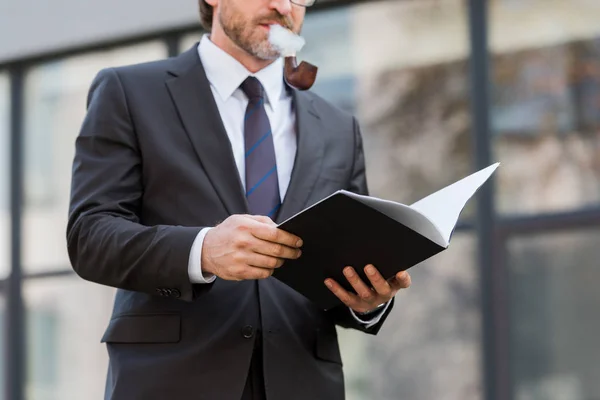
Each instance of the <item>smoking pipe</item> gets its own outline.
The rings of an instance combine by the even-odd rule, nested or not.
[[[284,76],[288,84],[300,90],[307,90],[315,83],[318,67],[304,61],[302,61],[298,66],[296,56],[286,56],[284,66]]]

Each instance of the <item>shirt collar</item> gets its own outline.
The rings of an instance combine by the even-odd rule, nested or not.
[[[209,38],[208,34],[204,34],[198,46],[198,53],[205,70],[207,78],[223,101],[227,101],[234,93],[248,76],[254,76],[259,80],[263,87],[267,97],[265,100],[275,112],[280,99],[284,94],[285,88],[283,78],[283,61],[281,57],[266,67],[253,74],[246,69],[241,63],[213,43]]]

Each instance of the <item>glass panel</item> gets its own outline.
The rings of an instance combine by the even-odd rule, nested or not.
[[[600,398],[600,348],[597,341],[600,336],[600,320],[598,316],[600,301],[598,261],[600,257],[600,230],[595,230],[549,234],[527,237],[514,237],[508,242],[509,256],[511,315],[511,344],[514,400],[584,400]]]
[[[65,233],[69,199],[71,171],[74,152],[74,143],[86,111],[86,100],[91,81],[100,69],[110,66],[129,64],[166,57],[166,48],[162,42],[153,42],[146,44],[78,56],[39,66],[31,70],[26,79],[26,106],[25,171],[24,248],[23,254],[25,271],[29,273],[58,268],[68,268],[70,264],[67,253]]]
[[[114,294],[114,290],[105,286],[91,285],[75,276],[33,280],[25,280],[23,288],[26,310],[27,336],[26,340],[27,364],[26,399],[34,400],[103,398],[108,362],[105,346],[100,343],[100,338],[108,323],[112,309]]]
[[[0,72],[0,279],[5,278],[10,270],[10,247],[11,243],[10,238],[10,183],[10,145],[9,134],[10,122],[9,118],[10,108],[10,88],[8,74]]]
[[[369,186],[372,195],[410,204],[471,172],[470,137],[467,12],[462,0],[408,2],[371,2],[309,14],[302,33],[307,43],[297,58],[316,64],[320,69],[314,91],[358,117],[364,138]],[[397,304],[381,332],[375,337],[341,329],[339,333],[344,361],[349,400],[371,398],[381,400],[404,398],[415,400],[446,399],[474,400],[482,398],[480,356],[480,312],[477,271],[474,261],[475,242],[469,234],[454,235],[450,249],[413,269],[413,288],[398,295]],[[463,217],[468,217],[475,202],[471,202]]]
[[[494,53],[493,64],[493,104],[492,117],[496,158],[504,163],[498,172],[497,202],[500,212],[527,213],[563,211],[599,204],[600,199],[600,62],[600,2],[585,0],[558,1],[554,0],[522,0],[518,1],[495,1],[491,8],[491,45]]]
[[[314,90],[343,109],[352,112],[358,117],[364,138],[369,186],[373,195],[409,204],[471,173],[469,100],[468,85],[468,42],[466,12],[463,2],[459,0],[444,1],[426,0],[417,2],[373,2],[308,15],[303,32],[307,43],[297,58],[316,64],[319,70]],[[473,205],[472,201],[462,217],[469,215]],[[377,34],[371,29],[377,25]]]

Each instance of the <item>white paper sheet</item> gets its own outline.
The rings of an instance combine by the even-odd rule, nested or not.
[[[462,179],[436,192],[413,204],[410,207],[424,215],[433,222],[440,232],[447,246],[460,214],[467,202],[476,192],[480,186],[484,184],[501,163],[496,163]]]

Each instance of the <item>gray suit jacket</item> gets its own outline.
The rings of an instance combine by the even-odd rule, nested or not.
[[[385,318],[369,330],[358,324],[344,306],[326,313],[274,278],[258,281],[231,282],[218,279],[213,284],[193,285],[188,278],[188,259],[191,246],[201,228],[213,226],[233,214],[249,213],[228,139],[195,46],[176,58],[100,71],[92,83],[88,98],[88,110],[76,143],[67,234],[68,250],[73,268],[83,279],[118,288],[112,317],[101,341],[107,343],[110,359],[105,398],[117,400],[208,399],[239,400],[244,385],[257,330],[262,332],[266,391],[269,399],[344,399],[344,383],[335,325],[377,334]],[[367,194],[364,158],[359,128],[355,119],[312,93],[292,90],[297,119],[298,149],[290,184],[278,217],[279,222],[341,188]]]

